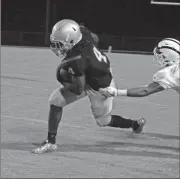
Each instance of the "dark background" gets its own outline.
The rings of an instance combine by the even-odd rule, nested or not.
[[[66,18],[72,19],[78,22],[82,22],[93,31],[99,35],[100,41],[100,47],[103,49],[107,49],[109,45],[112,45],[113,49],[132,50],[138,50],[151,51],[156,42],[160,39],[166,37],[173,37],[179,39],[180,35],[180,6],[176,6],[154,5],[150,4],[150,0],[75,0],[49,0],[49,17],[48,32],[50,33],[53,26],[59,20]],[[1,0],[2,13],[1,17],[2,37],[2,44],[17,45],[25,45],[48,46],[49,41],[45,41],[46,24],[47,0]]]

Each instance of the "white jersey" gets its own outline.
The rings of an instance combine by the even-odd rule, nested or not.
[[[180,92],[180,77],[179,79],[180,74],[178,73],[180,73],[179,68],[180,68],[180,64],[178,64],[170,66],[158,71],[153,77],[153,81],[158,83],[165,89],[173,89],[177,91],[179,94]]]

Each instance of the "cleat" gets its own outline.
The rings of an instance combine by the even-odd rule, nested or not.
[[[137,134],[141,133],[142,130],[146,122],[146,121],[143,117],[141,118],[138,120],[137,121],[138,125],[139,123],[139,127],[133,128],[133,132]]]
[[[46,141],[41,144],[42,145],[32,151],[32,153],[36,154],[40,154],[50,152],[56,151],[57,147],[57,144],[52,144],[47,141]]]

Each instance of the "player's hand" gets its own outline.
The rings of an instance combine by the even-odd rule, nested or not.
[[[117,89],[113,87],[109,86],[111,87],[104,88],[100,88],[99,90],[104,96],[109,97],[116,97],[118,93]]]

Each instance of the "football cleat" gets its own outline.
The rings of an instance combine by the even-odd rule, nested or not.
[[[36,154],[40,154],[50,152],[56,151],[57,147],[57,144],[52,144],[47,141],[49,140],[45,141],[41,144],[41,146],[33,150],[32,153]]]
[[[138,120],[137,121],[137,122],[139,126],[137,127],[133,127],[133,132],[137,134],[141,133],[142,130],[146,122],[146,121],[143,117]]]

